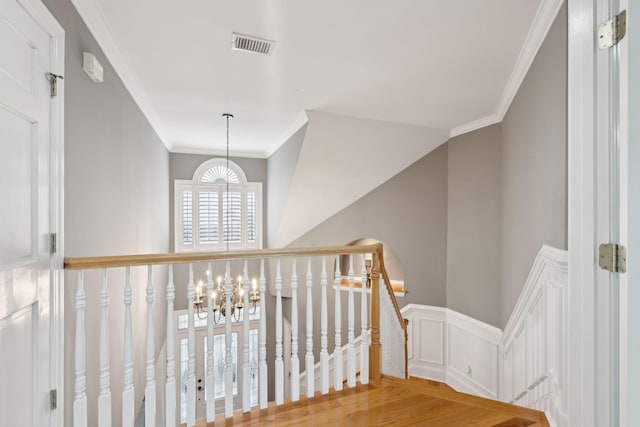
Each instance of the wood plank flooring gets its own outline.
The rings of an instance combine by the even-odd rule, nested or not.
[[[212,426],[324,426],[328,427],[347,426],[435,426],[520,427],[549,427],[543,412],[456,392],[445,384],[429,381],[416,381],[384,377],[380,382],[364,386],[360,384],[354,388],[322,395],[318,394],[312,399],[304,397],[298,402],[288,402],[278,408],[271,403],[268,408],[262,411],[256,408],[244,415],[239,411],[231,419],[224,419],[223,415],[218,416],[215,423],[207,423],[203,420],[198,421],[197,427]]]

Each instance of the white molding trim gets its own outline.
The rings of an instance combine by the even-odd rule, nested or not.
[[[490,126],[497,123],[501,122],[503,116],[500,116],[496,111],[484,117],[476,120],[475,120],[452,129],[450,132],[450,138],[451,138],[471,132],[475,130]]]
[[[170,151],[173,154],[189,154],[224,157],[226,156],[226,150],[204,149],[196,149],[183,146],[175,145],[175,143]],[[251,151],[238,151],[230,150],[230,157],[241,157],[246,158],[265,159],[269,158],[263,152]]]
[[[448,308],[415,304],[409,304],[401,310],[403,317],[409,319],[409,375],[445,382],[456,390],[492,399],[499,399],[499,374],[502,331],[498,328],[457,312]]]
[[[572,426],[595,427],[598,403],[596,397],[596,292],[596,226],[597,222],[596,207],[596,128],[594,124],[596,119],[596,52],[594,41],[596,15],[602,7],[594,0],[573,0],[568,3],[568,79],[567,83],[568,193],[568,238],[569,260],[568,295],[569,305],[567,346],[570,363],[568,370],[568,415]]]
[[[568,301],[567,294],[568,272],[568,251],[543,246],[537,255],[516,305],[507,324],[502,340],[501,392],[499,397],[505,401],[545,412],[548,421],[551,426],[568,426],[568,356],[567,352],[568,320]]]
[[[124,84],[131,96],[147,119],[159,138],[170,152],[172,147],[167,134],[160,121],[156,112],[149,101],[147,95],[121,50],[101,8],[95,0],[70,0],[77,10],[101,48],[103,52]]]
[[[511,336],[518,322],[525,314],[526,307],[533,294],[540,285],[540,279],[546,267],[551,267],[564,274],[568,273],[568,251],[544,245],[537,254],[523,288],[510,317],[504,330],[504,336],[507,337]]]
[[[511,73],[495,111],[489,115],[456,127],[451,130],[450,137],[458,136],[502,121],[508,110],[540,48],[562,5],[565,0],[542,0],[538,9],[535,17]]]

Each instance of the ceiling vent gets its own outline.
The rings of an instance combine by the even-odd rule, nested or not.
[[[271,54],[275,42],[250,36],[234,33],[232,33],[231,45],[231,49],[234,50],[255,53],[267,55]]]

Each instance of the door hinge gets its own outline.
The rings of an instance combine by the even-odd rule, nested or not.
[[[54,410],[57,409],[57,390],[55,389],[51,390],[50,390],[49,396],[50,404],[50,410]]]
[[[617,244],[607,243],[599,245],[599,266],[603,269],[617,273],[626,273],[626,250],[624,246]]]
[[[608,20],[599,26],[598,31],[598,47],[601,49],[605,49],[613,46],[623,39],[626,33],[626,25],[627,13],[625,9],[617,15]]]
[[[51,235],[50,233],[50,254],[55,254],[57,251],[57,235],[56,233],[52,233]]]
[[[57,96],[57,80],[60,79],[64,79],[64,77],[60,75],[58,75],[51,73],[46,73],[46,77],[50,84],[50,96],[53,97]]]

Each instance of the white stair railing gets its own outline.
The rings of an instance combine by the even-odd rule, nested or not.
[[[94,258],[70,258],[65,260],[65,269],[79,270],[76,297],[76,312],[74,426],[112,426],[112,416],[109,344],[109,293],[107,282],[107,270],[124,267],[124,327],[122,364],[113,359],[124,375],[123,389],[117,392],[122,395],[122,413],[115,416],[116,424],[132,426],[140,401],[134,401],[135,378],[144,378],[145,426],[156,426],[156,409],[161,409],[167,427],[178,423],[182,411],[187,426],[194,426],[197,418],[202,417],[212,423],[216,417],[215,401],[214,338],[214,312],[209,301],[214,292],[213,274],[216,267],[224,276],[225,313],[250,307],[250,275],[248,260],[260,260],[259,277],[259,298],[260,316],[257,343],[258,396],[252,399],[249,379],[252,375],[250,364],[249,315],[243,315],[243,340],[238,345],[242,356],[241,409],[249,413],[253,404],[266,409],[269,389],[273,390],[276,405],[283,405],[285,380],[284,363],[286,357],[290,367],[290,388],[292,401],[299,400],[302,389],[311,398],[317,386],[324,395],[332,384],[335,390],[341,390],[346,376],[346,387],[355,387],[358,379],[363,383],[380,378],[380,313],[384,319],[383,323],[395,323],[397,328],[388,333],[382,326],[384,340],[388,340],[390,347],[404,348],[401,327],[384,309],[390,302],[385,285],[379,286],[377,273],[381,266],[382,245],[319,248],[212,253],[143,255]],[[85,370],[87,351],[85,343],[86,278],[82,271],[101,268],[99,343],[99,391],[96,420],[88,419]],[[167,282],[161,285],[166,291],[166,378],[156,378],[154,307],[156,300],[153,279],[168,263]],[[299,259],[307,259],[306,275],[305,330],[306,344],[304,361],[306,367],[315,367],[315,354],[319,353],[318,378],[300,374],[298,332],[299,328],[298,263]],[[232,315],[226,315],[224,321],[224,417],[232,417],[234,410],[234,373],[232,349]],[[196,327],[194,266],[207,266],[205,306],[207,343],[204,352],[196,351]],[[267,285],[271,279],[275,289],[275,357],[272,361],[275,371],[275,382],[269,387],[268,378],[266,309]],[[134,306],[131,268],[146,266],[146,324],[144,328],[134,326],[132,309],[143,305]],[[185,292],[187,299],[187,328],[186,359],[175,347],[176,325],[172,316],[177,292]],[[333,354],[329,355],[327,280],[327,262],[335,261],[335,328]],[[343,346],[340,256],[349,256],[347,315],[347,344]],[[361,294],[361,314],[358,326],[355,319],[354,254],[362,265],[362,281],[366,284],[371,277],[371,300],[365,290]],[[285,356],[283,345],[283,288],[286,284],[291,288],[291,352]],[[196,360],[199,356],[205,358],[206,412],[201,416],[197,410]],[[320,349],[314,348],[313,287],[320,282]],[[142,337],[134,337],[134,331],[145,330],[145,365],[135,367],[134,342],[142,342]],[[176,391],[183,385],[175,380],[177,367],[186,362],[186,404],[183,408]],[[231,261],[243,263],[242,289],[234,289],[231,277]],[[178,264],[188,264],[188,279],[177,282],[173,267]],[[275,274],[268,279],[264,262],[269,259],[276,259]],[[285,261],[291,266],[292,273],[287,283],[283,280],[282,265]],[[374,264],[371,276],[365,269],[365,254],[371,254]],[[156,402],[156,387],[164,387],[164,401]],[[134,375],[134,369],[144,369],[144,375]],[[109,274],[110,280],[119,280],[116,272]],[[397,374],[400,364],[394,364],[393,374]],[[355,338],[356,327],[361,331],[361,337]],[[321,270],[318,279],[312,272]]]

